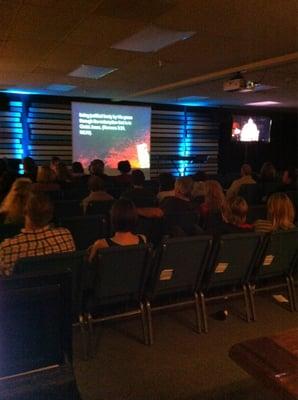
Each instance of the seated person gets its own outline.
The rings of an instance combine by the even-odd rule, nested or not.
[[[3,201],[0,207],[0,211],[1,219],[3,223],[24,224],[24,207],[32,185],[32,181],[28,178],[17,178],[14,182],[9,192]]]
[[[241,178],[235,180],[227,191],[226,195],[227,199],[230,199],[237,196],[240,189],[241,185],[248,184],[256,184],[256,182],[252,177],[252,169],[250,165],[248,164],[243,164],[241,168]]]
[[[0,274],[4,275],[8,275],[12,274],[14,266],[18,259],[34,256],[41,256],[56,253],[70,252],[75,250],[75,245],[72,236],[68,230],[64,228],[52,228],[49,224],[53,215],[53,207],[49,200],[44,194],[38,193],[30,193],[25,205],[25,227],[19,234],[12,238],[5,239],[0,245]]]
[[[287,169],[283,172],[282,179],[282,184],[278,189],[279,192],[287,192],[294,191],[298,190],[297,181],[298,177],[297,170],[293,167]]]
[[[84,212],[85,213],[90,202],[112,201],[115,199],[113,197],[104,190],[105,184],[104,186],[104,182],[100,177],[96,176],[91,176],[89,179],[88,183],[88,187],[90,191],[90,193],[87,197],[83,199],[82,204]]]
[[[72,179],[74,180],[82,178],[84,175],[84,169],[81,163],[82,162],[75,161],[77,162],[73,162],[71,167]]]
[[[273,193],[269,198],[267,204],[267,220],[259,220],[255,221],[254,226],[255,231],[260,232],[269,232],[279,230],[286,230],[294,228],[295,209],[293,204],[289,197],[284,193]]]
[[[259,182],[260,183],[269,183],[276,182],[276,170],[274,166],[271,162],[264,162],[260,171]]]
[[[239,196],[238,196],[230,201],[228,204],[226,215],[226,221],[228,222],[224,222],[218,227],[218,231],[222,234],[233,233],[238,233],[253,232],[253,225],[247,223],[246,221],[248,210],[248,205],[245,199]]]
[[[104,169],[105,165],[103,161],[99,159],[96,159],[92,160],[89,166],[89,169],[90,175],[94,175],[100,177],[106,184],[109,183],[110,183],[110,177],[104,173]]]
[[[33,158],[29,157],[25,157],[23,160],[23,166],[24,172],[23,176],[24,178],[28,178],[33,182],[37,181],[36,180],[37,174],[37,167]]]
[[[64,162],[61,161],[57,164],[56,169],[56,182],[57,182],[63,186],[63,184],[68,183],[69,183],[72,181],[72,177],[70,172],[67,166]]]
[[[120,197],[130,200],[134,203],[136,207],[151,207],[156,205],[157,200],[153,193],[148,189],[144,188],[145,178],[143,171],[139,170],[134,170],[131,175],[132,181],[132,187],[124,192]]]
[[[173,175],[170,173],[161,173],[159,176],[159,191],[157,195],[157,199],[160,204],[164,198],[168,197],[172,197],[175,196],[175,192],[174,188],[175,182]]]
[[[205,198],[203,203],[199,205],[200,225],[205,229],[212,232],[212,229],[223,222],[227,207],[227,203],[222,187],[218,181],[214,180],[207,180],[205,183]]]
[[[180,236],[191,235],[199,233],[200,229],[198,227],[198,217],[196,212],[195,212],[193,203],[190,201],[193,184],[191,177],[179,177],[175,183],[175,196],[166,198],[161,202],[160,206],[164,214],[166,229],[166,233],[175,236]]]
[[[130,176],[131,167],[130,162],[127,160],[123,160],[118,163],[118,169],[120,173],[121,174],[114,177],[114,182],[118,184],[124,185],[126,184],[127,185],[131,184],[131,174]]]
[[[60,190],[60,186],[59,184],[55,182],[56,178],[56,174],[55,173],[49,166],[45,165],[43,166],[39,166],[38,169],[36,183],[35,182],[32,186],[32,191],[47,192],[59,191]]]
[[[134,245],[146,243],[146,238],[142,235],[132,233],[136,227],[138,217],[136,208],[132,202],[128,200],[124,199],[120,199],[115,202],[111,210],[111,220],[112,228],[115,234],[110,238],[97,240],[91,247],[90,250],[89,260],[92,261],[96,254],[99,249],[115,246],[121,246]]]

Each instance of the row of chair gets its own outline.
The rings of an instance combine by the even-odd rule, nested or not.
[[[191,304],[195,306],[197,332],[208,332],[206,302],[217,299],[242,295],[245,301],[247,321],[254,321],[256,317],[254,295],[260,290],[283,285],[287,287],[291,310],[297,310],[295,290],[295,278],[298,274],[297,262],[298,252],[298,228],[289,231],[279,232],[266,236],[255,233],[222,236],[219,241],[214,241],[211,236],[204,236],[169,239],[165,239],[154,253],[148,245],[116,247],[101,250],[98,259],[92,264],[86,263],[86,252],[78,252],[45,257],[38,257],[20,260],[15,269],[16,275],[31,273],[37,270],[44,273],[68,269],[72,270],[73,288],[73,321],[79,322],[85,336],[87,327],[91,335],[94,323],[131,315],[140,315],[144,332],[144,341],[153,344],[152,313],[159,309]],[[116,314],[110,310],[117,310]]]

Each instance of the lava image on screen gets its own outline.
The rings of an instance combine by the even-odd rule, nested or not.
[[[232,140],[240,142],[270,142],[271,121],[270,117],[254,116],[233,115],[232,134]]]
[[[106,174],[118,174],[117,167],[118,162],[122,160],[128,160],[133,168],[142,169],[147,177],[150,170],[150,137],[151,115],[151,108],[147,107],[111,105],[86,103],[72,102],[72,138],[73,160],[81,162],[84,168],[87,168],[93,159],[100,159],[104,161]]]

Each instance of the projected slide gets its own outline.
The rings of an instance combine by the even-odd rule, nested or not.
[[[151,115],[151,108],[147,107],[125,106],[72,102],[72,136],[73,160],[81,162],[86,169],[93,159],[102,159],[105,163],[105,169],[108,174],[113,174],[117,173],[117,165],[120,160],[129,160],[131,164],[132,168],[142,168],[148,177],[150,166],[150,137]]]

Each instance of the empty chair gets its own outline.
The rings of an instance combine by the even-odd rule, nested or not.
[[[85,216],[81,216],[66,218],[62,218],[59,222],[60,226],[68,229],[71,233],[73,237],[77,250],[82,250],[86,249],[91,245],[98,239],[108,236],[108,225],[106,217],[102,215],[89,215]]]
[[[146,308],[148,317],[149,335],[150,345],[153,341],[152,312],[164,308],[171,308],[180,305],[194,305],[196,316],[197,332],[201,331],[198,296],[195,290],[198,282],[201,278],[204,271],[211,247],[212,237],[206,235],[202,236],[183,238],[166,239],[162,242],[158,251],[148,288],[146,292]],[[172,299],[175,295],[175,300]]]
[[[131,316],[140,315],[142,322],[145,344],[147,341],[145,323],[145,314],[142,299],[145,281],[147,274],[149,249],[147,245],[135,245],[131,246],[120,246],[101,249],[93,263],[94,269],[94,276],[92,280],[93,285],[91,291],[87,304],[88,320],[91,333],[93,332],[93,324],[99,322]]]
[[[243,197],[249,205],[258,204],[262,203],[261,202],[261,197],[262,195],[260,190],[260,186],[257,184],[242,184],[239,190],[239,196]]]
[[[0,278],[0,347],[1,351],[0,372],[0,384],[1,400],[30,400],[34,398],[44,400],[63,398],[80,399],[75,380],[72,367],[72,339],[71,316],[71,277],[69,272],[65,272],[42,275],[37,273],[14,275],[9,278]]]
[[[82,209],[80,203],[80,201],[76,200],[64,200],[60,201],[56,201],[54,204],[54,220],[56,221],[62,218],[77,216],[82,215]]]
[[[258,257],[262,241],[262,235],[255,233],[246,233],[244,234],[232,234],[222,235],[219,241],[215,243],[206,273],[202,280],[198,282],[197,290],[200,296],[200,302],[204,329],[206,333],[208,329],[206,307],[206,301],[221,299],[227,297],[231,297],[244,295],[247,319],[249,322],[252,318],[249,299],[246,286],[246,283]]]
[[[96,202],[90,202],[87,207],[86,214],[89,215],[98,215],[102,214],[104,215],[108,215],[112,206],[114,201],[98,201]]]
[[[295,307],[295,298],[293,280],[291,276],[292,271],[296,268],[298,247],[298,228],[289,230],[273,232],[268,236],[261,255],[256,269],[254,273],[251,277],[248,285],[254,320],[256,319],[255,305],[254,296],[256,292],[287,286],[288,293],[290,304],[290,309],[293,311]]]

